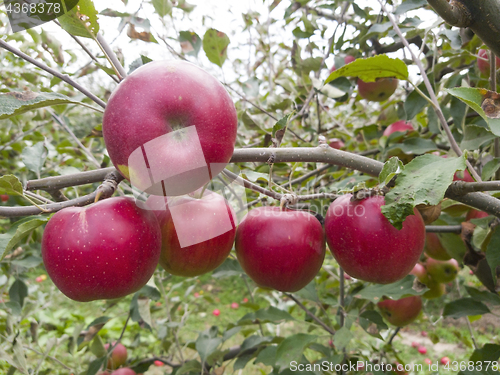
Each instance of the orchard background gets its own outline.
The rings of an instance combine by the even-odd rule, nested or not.
[[[497,76],[495,54],[500,57],[500,3],[495,0],[322,1],[318,0],[248,2],[248,7],[220,1],[212,11],[208,2],[190,3],[183,0],[115,1],[102,4],[79,0],[79,6],[53,23],[12,34],[4,7],[0,7],[0,125],[0,248],[2,273],[0,277],[0,373],[10,374],[96,374],[105,368],[109,354],[104,344],[120,341],[129,350],[126,366],[142,374],[328,374],[336,371],[295,370],[291,361],[305,365],[326,362],[335,365],[357,363],[423,365],[410,373],[494,374],[499,367],[485,365],[500,358],[498,275],[500,263],[500,234],[498,230],[500,178],[500,105],[496,90]],[[401,329],[385,323],[375,304],[381,299],[423,294],[428,290],[411,275],[391,285],[368,284],[345,275],[328,251],[322,269],[307,287],[292,294],[258,288],[243,272],[233,253],[216,271],[194,278],[175,277],[158,268],[149,283],[137,293],[120,299],[78,303],[61,294],[46,275],[40,252],[43,230],[52,213],[69,206],[91,204],[97,196],[132,195],[128,181],[100,184],[114,169],[104,146],[101,127],[103,107],[122,77],[150,60],[184,59],[201,66],[225,85],[238,111],[238,138],[229,168],[243,177],[248,208],[279,204],[283,197],[292,207],[314,211],[321,219],[337,193],[360,192],[376,187],[387,193],[384,214],[396,227],[418,205],[440,206],[440,215],[426,230],[437,233],[447,252],[460,263],[460,273],[439,299],[424,299],[423,311],[415,322]],[[395,93],[380,103],[359,97],[355,76],[369,82],[386,76],[400,79]],[[388,125],[400,120],[410,121],[414,130],[383,135]],[[487,212],[490,216],[465,221],[471,207]],[[490,72],[478,67],[490,58]],[[359,59],[342,68],[348,55]]]

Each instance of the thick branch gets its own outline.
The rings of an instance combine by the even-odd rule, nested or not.
[[[453,0],[450,1],[446,0],[428,0],[429,5],[431,5],[438,14],[448,23],[453,26],[460,27],[468,27],[471,22],[471,15],[464,8],[462,4],[457,1]]]
[[[448,189],[452,194],[459,195],[464,195],[468,193],[474,192],[485,191],[500,191],[500,181],[473,182],[454,181]]]
[[[462,229],[462,225],[427,225],[426,228],[426,232],[429,233],[457,233],[457,234],[461,233]]]
[[[114,166],[113,167],[105,168],[91,171],[81,172],[76,174],[72,174],[59,176],[49,177],[41,179],[28,181],[25,188],[27,190],[51,190],[83,185],[98,182],[103,180],[107,174],[115,170]]]
[[[497,0],[452,0],[449,2],[446,0],[428,0],[428,2],[441,17],[450,25],[460,27],[468,27],[498,56],[500,56],[500,2]]]

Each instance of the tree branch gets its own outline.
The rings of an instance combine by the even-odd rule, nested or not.
[[[300,301],[291,294],[289,293],[284,293],[284,294],[295,302],[303,311],[317,323],[326,331],[332,335],[334,335],[335,331],[331,328],[329,327],[314,314],[309,311]]]
[[[71,79],[70,77],[59,72],[34,59],[0,39],[0,47],[4,48],[12,53],[38,67],[43,70],[64,81],[69,84],[88,97],[104,109],[107,105],[99,98],[79,84]]]
[[[500,2],[496,0],[452,0],[449,2],[446,0],[428,0],[428,2],[441,17],[450,25],[460,27],[468,27],[498,56],[500,56],[499,32],[500,28]]]
[[[460,234],[462,230],[462,226],[460,225],[426,225],[426,232],[429,233],[453,233]]]

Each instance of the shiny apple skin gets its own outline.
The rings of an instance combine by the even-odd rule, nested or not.
[[[308,212],[287,210],[280,211],[280,207],[259,207],[250,211],[240,224],[236,232],[235,246],[237,258],[246,274],[261,287],[271,288],[284,292],[296,292],[312,281],[320,269],[324,260],[326,247],[323,228],[318,220]]]
[[[129,157],[133,151],[147,143],[173,131],[194,125],[200,142],[206,164],[211,168],[213,178],[229,161],[233,154],[237,131],[237,116],[235,106],[223,85],[212,76],[194,64],[176,59],[151,62],[139,68],[122,81],[110,96],[103,118],[103,136],[110,158],[114,165],[126,178],[130,180]],[[187,171],[193,156],[191,146],[195,144],[189,140],[187,144],[178,142],[169,143],[170,147],[157,147],[154,154],[160,164],[168,168],[179,167],[183,171]],[[207,181],[202,179],[192,186],[188,183],[186,187],[182,186],[178,192],[169,195],[179,195],[186,194],[204,185]],[[140,182],[137,186],[143,190],[149,184]],[[194,180],[196,175],[189,174],[188,177],[178,176]],[[181,183],[174,177],[172,183]]]
[[[383,135],[387,137],[393,133],[398,132],[402,132],[413,131],[414,129],[411,123],[407,122],[403,120],[400,120],[390,125],[384,130]]]
[[[412,296],[394,300],[386,299],[376,304],[382,315],[390,324],[400,327],[406,326],[416,320],[422,309],[422,300],[420,296]]]
[[[70,207],[57,212],[46,225],[42,240],[42,258],[49,276],[62,293],[76,301],[85,302],[100,299],[112,299],[125,296],[138,290],[145,285],[155,271],[160,256],[161,236],[160,229],[155,215],[151,212],[137,207],[133,199],[124,197],[116,197],[103,200],[86,207]]]
[[[381,102],[387,100],[395,91],[397,87],[399,82],[397,78],[381,78],[373,82],[365,82],[358,78],[357,84],[358,86],[358,92],[361,97],[369,101]]]
[[[230,204],[219,194],[206,190],[202,199],[186,196],[171,198],[166,199],[165,210],[154,209],[161,229],[162,237],[162,248],[159,264],[168,272],[174,275],[188,277],[198,276],[211,271],[215,269],[223,263],[232,249],[236,233],[237,221],[235,213]],[[182,248],[178,235],[178,229],[182,229],[180,233],[188,233],[193,244]],[[152,208],[159,206],[153,202],[166,198],[162,197],[151,196],[146,203]],[[171,215],[174,209],[175,214]]]
[[[489,76],[490,74],[490,66],[488,54],[488,51],[484,49],[480,49],[478,52],[478,56],[482,58],[477,58],[477,64],[478,68],[482,75]],[[496,56],[496,69],[500,68],[500,58]]]
[[[451,259],[451,257],[443,246],[440,240],[438,235],[435,233],[426,233],[426,241],[424,251],[429,257],[438,260],[447,260]]]
[[[352,277],[365,281],[383,284],[391,283],[401,279],[408,275],[418,261],[424,247],[425,239],[425,225],[418,211],[414,209],[414,214],[407,217],[401,230],[396,230],[381,212],[381,208],[384,204],[384,198],[380,196],[373,196],[363,200],[351,201],[351,193],[338,198],[332,202],[325,217],[325,227],[327,243],[333,255],[341,267]]]

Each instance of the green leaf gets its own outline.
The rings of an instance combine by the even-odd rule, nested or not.
[[[442,158],[438,156],[430,154],[425,154],[412,160],[398,176],[395,187],[385,196],[385,204],[382,208],[382,212],[387,218],[396,228],[401,229],[404,219],[409,215],[413,214],[413,207],[420,204],[436,205],[442,200],[447,189],[453,180],[454,173],[458,170],[464,170],[466,166],[465,163],[465,154],[459,158]]]
[[[314,280],[313,280],[303,288],[294,294],[304,299],[306,299],[315,302],[320,302],[316,288],[316,284]]]
[[[37,177],[40,175],[40,171],[45,162],[48,152],[44,141],[42,142],[37,142],[34,146],[30,147],[25,147],[22,152],[21,159],[28,169],[36,173]]]
[[[98,358],[91,362],[89,365],[86,375],[96,375],[97,373],[102,367],[104,365],[107,363],[107,358],[105,355],[104,357]]]
[[[290,119],[292,114],[291,113],[283,117],[278,121],[276,123],[273,127],[272,133],[273,137],[279,138],[277,137],[281,134],[279,132],[287,127],[289,120]],[[277,139],[280,143],[283,136],[284,135],[281,135],[281,139]]]
[[[224,263],[215,270],[213,271],[212,276],[212,277],[217,278],[223,278],[231,276],[240,276],[244,273],[238,261],[234,259],[229,259],[229,258],[224,261]]]
[[[377,311],[373,310],[368,310],[359,315],[359,323],[362,328],[369,334],[374,337],[376,337],[382,340],[383,339],[379,332],[383,330],[389,329],[382,317]],[[377,327],[375,331],[368,329],[374,325]]]
[[[10,263],[13,265],[28,268],[33,268],[41,264],[42,262],[42,258],[37,256],[29,256],[25,258],[17,260],[17,259],[11,261]]]
[[[275,365],[282,370],[289,368],[291,362],[300,358],[306,347],[317,339],[317,336],[304,334],[305,333],[300,333],[289,336],[278,345],[276,353],[276,358]]]
[[[241,111],[239,115],[240,120],[242,121],[246,128],[250,130],[254,130],[260,132],[262,132],[262,130],[252,117],[249,115],[247,111]]]
[[[62,16],[58,18],[62,28],[72,35],[81,37],[92,38],[92,36],[96,36],[99,31],[97,12],[92,1],[90,0],[79,0],[78,5]]]
[[[199,361],[194,360],[190,360],[182,365],[174,374],[178,375],[190,374],[194,372],[196,373],[200,373],[202,369],[201,364]]]
[[[10,300],[16,302],[22,307],[24,303],[24,299],[28,296],[28,289],[26,285],[22,280],[18,279],[15,280],[15,281],[9,289],[9,296]]]
[[[496,270],[500,265],[500,229],[496,226],[487,247],[486,252],[486,259],[491,269],[493,280],[496,281]]]
[[[13,345],[14,360],[16,364],[16,368],[23,374],[27,375],[29,374],[25,351],[23,346],[19,338],[16,338],[16,339]]]
[[[475,300],[471,298],[462,298],[453,301],[445,305],[443,312],[443,317],[450,317],[456,319],[466,316],[482,315],[491,312],[488,307],[481,302]]]
[[[487,162],[484,166],[482,170],[482,180],[485,181],[490,180],[495,174],[500,167],[500,158],[493,158],[493,159]]]
[[[485,291],[481,291],[477,289],[471,287],[465,286],[465,288],[470,296],[475,300],[477,301],[494,304],[495,305],[500,305],[500,297],[499,295],[486,290]]]
[[[9,251],[13,249],[16,244],[30,232],[48,221],[48,218],[41,217],[34,216],[36,217],[30,217],[20,220],[13,225],[6,233],[0,235],[0,260],[2,260]]]
[[[289,313],[283,310],[278,309],[275,307],[271,306],[264,309],[260,309],[255,312],[247,314],[241,318],[238,322],[239,325],[246,324],[253,324],[257,319],[262,323],[268,323],[266,322],[277,324],[283,321],[291,321],[295,320]]]
[[[500,136],[500,119],[496,118],[489,118],[485,113],[481,107],[481,104],[483,100],[483,96],[487,93],[487,90],[480,88],[476,88],[458,87],[456,88],[446,89],[446,91],[455,97],[459,99],[465,103],[481,116],[488,125],[492,133],[496,135],[496,136]]]
[[[427,5],[427,0],[407,0],[402,3],[402,4],[398,6],[394,13],[396,15],[402,15],[412,10],[421,8]]]
[[[140,57],[132,62],[129,66],[129,70],[128,74],[130,74],[135,70],[140,67],[152,61],[154,61],[148,57],[144,55],[140,55]]]
[[[413,90],[407,97],[404,103],[404,107],[406,115],[406,120],[409,121],[422,111],[429,103],[426,98],[424,98],[417,90]],[[424,83],[423,83],[417,87],[425,94],[428,95],[428,93]]]
[[[334,344],[336,349],[341,351],[345,348],[346,348],[349,343],[353,337],[353,335],[349,329],[345,326],[340,328],[340,329],[336,331],[334,336],[333,341]]]
[[[92,341],[90,347],[90,351],[97,357],[101,357],[106,356],[107,352],[107,351],[104,346],[104,344],[100,336],[96,335]]]
[[[254,363],[256,364],[261,363],[265,365],[266,366],[273,366],[274,368],[275,363],[277,350],[277,346],[273,345],[270,345],[265,348],[259,352]]]
[[[104,326],[107,322],[111,320],[111,318],[106,316],[102,316],[98,318],[97,318],[90,323],[87,327],[87,331],[90,327],[99,326]]]
[[[500,345],[496,344],[485,344],[483,347],[474,351],[469,360],[474,362],[481,361],[497,361],[500,357]]]
[[[25,112],[44,107],[65,104],[74,104],[83,105],[85,104],[58,93],[25,91],[21,92],[13,91],[12,92],[0,93],[0,120],[19,115]]]
[[[374,82],[377,78],[388,77],[393,77],[405,80],[408,78],[408,70],[406,65],[402,60],[389,58],[388,56],[382,54],[364,59],[357,59],[353,62],[346,65],[332,72],[326,80],[325,84],[339,77],[358,77],[366,82]]]
[[[0,194],[17,195],[24,196],[23,187],[21,183],[17,177],[13,175],[5,175],[0,177]]]
[[[461,149],[474,150],[478,149],[479,147],[488,142],[489,142],[495,138],[495,135],[490,132],[487,128],[481,126],[473,125],[467,125],[465,128],[464,136],[461,142],[460,147]]]
[[[207,357],[208,357],[217,350],[217,349],[223,342],[222,338],[218,337],[211,337],[207,332],[202,332],[198,337],[195,344],[197,352],[198,352],[202,361],[206,361]]]
[[[378,177],[380,185],[387,185],[389,182],[395,175],[400,173],[404,168],[403,163],[396,157],[392,157],[385,163]]]
[[[181,31],[179,34],[179,41],[181,45],[182,52],[189,55],[197,56],[202,45],[202,41],[200,37],[195,32],[189,31]]]
[[[395,300],[402,298],[403,296],[414,295],[422,295],[428,289],[425,289],[419,292],[414,289],[413,290],[414,276],[408,275],[403,279],[394,283],[385,285],[379,284],[371,285],[363,289],[355,295],[356,298],[369,300],[373,302],[379,302],[383,296],[385,296]]]
[[[207,30],[203,38],[203,48],[209,60],[221,68],[227,57],[227,47],[230,42],[229,38],[226,34],[222,32],[212,28],[212,29]]]
[[[387,148],[387,152],[395,150],[400,150],[406,154],[413,154],[420,155],[430,151],[433,151],[438,149],[437,145],[430,139],[427,139],[416,137],[404,139],[402,143],[397,143]]]
[[[171,0],[152,0],[152,3],[154,7],[156,12],[159,16],[163,18],[166,15],[170,14],[173,7]]]

